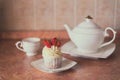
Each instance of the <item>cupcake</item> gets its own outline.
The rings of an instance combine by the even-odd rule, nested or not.
[[[61,44],[61,43],[57,38],[53,38],[50,42],[50,40],[44,40],[43,42],[45,46],[44,47],[42,51],[43,61],[44,59],[44,65],[48,68],[53,69],[60,68],[62,64],[62,53],[60,52],[60,48],[59,48]]]

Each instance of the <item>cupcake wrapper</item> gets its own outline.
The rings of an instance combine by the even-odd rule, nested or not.
[[[50,58],[46,57],[42,58],[44,59],[44,63],[47,68],[53,69],[61,67],[62,61],[62,57],[56,57],[58,58],[54,57]]]

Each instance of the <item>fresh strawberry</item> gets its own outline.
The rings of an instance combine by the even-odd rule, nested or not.
[[[49,40],[44,40],[43,42],[45,46],[48,46],[46,47],[51,48],[51,42],[50,44]]]
[[[52,45],[56,45],[57,41],[57,38],[56,37],[51,40]]]
[[[61,42],[59,40],[57,43],[58,48],[59,47],[61,46]]]
[[[60,47],[61,46],[61,42],[55,37],[50,41],[51,40],[45,40],[43,41],[44,45],[48,47],[49,48],[51,48],[52,44],[53,45],[57,47]]]

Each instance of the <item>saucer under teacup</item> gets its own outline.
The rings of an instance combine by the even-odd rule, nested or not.
[[[66,43],[61,47],[61,52],[66,54],[70,54],[71,56],[78,57],[83,57],[87,58],[85,57],[90,58],[106,58],[110,56],[112,54],[116,47],[116,44],[114,43],[112,43],[106,46],[100,48],[96,51],[91,53],[80,52],[77,48],[75,44],[71,41],[70,41]]]
[[[33,56],[37,54],[37,52],[33,53],[26,53],[27,56]]]

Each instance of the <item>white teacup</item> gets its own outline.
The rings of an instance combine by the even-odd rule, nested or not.
[[[30,38],[25,38],[20,41],[16,42],[16,47],[20,50],[26,53],[27,56],[32,56],[37,54],[39,49],[40,49],[40,38],[28,37]]]

